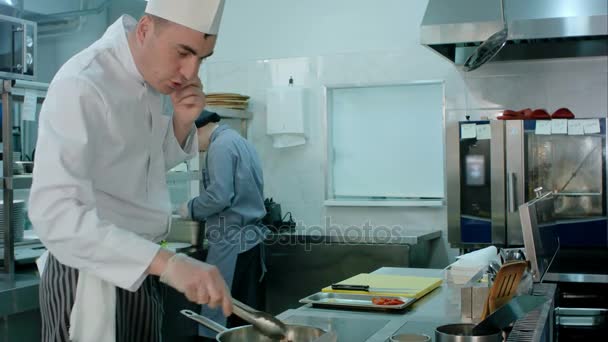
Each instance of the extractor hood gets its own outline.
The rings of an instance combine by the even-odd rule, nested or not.
[[[491,61],[505,61],[576,57],[608,56],[608,1],[604,0],[504,0],[505,15],[509,30],[508,41],[505,47]],[[462,65],[482,42],[503,28],[500,0],[430,0],[421,26],[421,44],[426,45],[458,65]]]

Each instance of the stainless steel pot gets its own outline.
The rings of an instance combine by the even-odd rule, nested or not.
[[[438,342],[503,342],[502,331],[497,329],[485,329],[477,332],[477,335],[473,335],[473,328],[477,325],[473,324],[451,324],[438,327],[435,331],[435,341]]]
[[[262,334],[252,326],[250,325],[229,329],[216,323],[205,317],[197,314],[189,310],[182,310],[181,313],[187,317],[217,332],[216,340],[220,342],[240,342],[244,341],[251,342],[276,342],[279,340],[274,340]],[[321,329],[309,326],[293,325],[287,324],[287,337],[280,342],[312,342],[317,341],[323,336],[323,341],[336,341],[336,339],[325,339],[327,332]]]

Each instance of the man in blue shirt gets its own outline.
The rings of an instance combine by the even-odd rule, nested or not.
[[[264,255],[263,241],[268,232],[267,228],[260,223],[265,213],[263,186],[263,174],[259,158],[252,144],[226,125],[219,125],[220,118],[218,114],[204,110],[195,122],[198,132],[200,151],[206,151],[200,195],[182,207],[182,216],[205,223],[206,229],[205,234],[209,242],[209,249],[206,262],[218,267],[232,293],[233,297],[255,308],[261,308],[262,302],[261,289],[259,285],[265,271],[263,260]],[[226,324],[226,319],[219,310],[212,310],[203,305],[202,314],[221,324]],[[201,326],[198,334],[208,337],[214,337],[215,333]],[[227,322],[229,327],[244,324],[232,315]]]

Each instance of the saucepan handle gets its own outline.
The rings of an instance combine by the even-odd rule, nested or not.
[[[198,314],[197,314],[190,310],[183,310],[179,311],[185,316],[207,327],[208,328],[220,333],[224,332],[228,330],[227,328],[207,318]]]

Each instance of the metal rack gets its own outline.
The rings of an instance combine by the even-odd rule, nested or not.
[[[12,224],[14,190],[29,189],[32,183],[32,175],[13,175],[13,152],[14,148],[13,143],[13,101],[24,101],[26,89],[30,89],[45,92],[49,85],[41,83],[17,80],[0,80],[0,90],[2,102],[2,124],[3,158],[3,176],[0,188],[3,192],[3,213],[4,217],[3,222],[4,238],[3,242],[4,246],[4,259],[0,268],[0,273],[14,274],[15,270],[15,262],[14,253],[15,247],[14,234],[15,228]],[[38,101],[45,96],[38,93]]]

